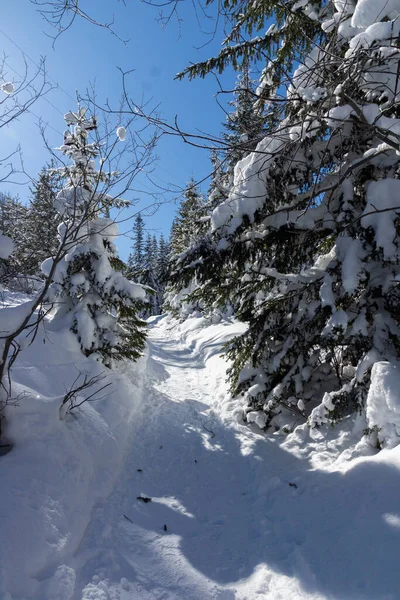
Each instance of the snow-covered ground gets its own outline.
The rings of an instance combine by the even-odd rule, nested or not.
[[[366,444],[356,446],[363,423],[359,418],[349,422],[341,434],[333,432],[327,437],[303,427],[290,436],[267,436],[255,426],[248,427],[233,417],[225,380],[226,363],[220,355],[222,344],[244,326],[225,322],[208,326],[200,319],[190,319],[181,325],[165,316],[151,320],[148,356],[122,374],[109,375],[113,386],[110,398],[84,405],[75,419],[58,420],[58,409],[64,387],[77,367],[95,372],[100,366],[78,354],[76,343],[70,333],[46,331],[46,344],[38,337],[33,346],[25,349],[14,375],[22,391],[30,392],[11,413],[9,435],[17,442],[13,451],[0,459],[0,600],[295,600],[312,599],[359,600],[399,600],[400,582],[397,563],[400,540],[400,446],[377,453]],[[137,497],[152,498],[146,503]]]

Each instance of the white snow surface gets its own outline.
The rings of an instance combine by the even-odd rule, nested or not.
[[[368,394],[366,411],[369,427],[378,427],[377,438],[382,446],[386,448],[391,448],[397,445],[400,439],[400,364],[381,361],[375,363],[372,368],[371,377],[371,385]]]
[[[378,20],[383,20],[385,17],[389,19],[397,19],[400,13],[400,0],[359,0],[356,5],[352,19],[352,26],[361,29],[366,28]]]
[[[309,430],[304,424],[291,435],[266,435],[254,424],[245,426],[236,402],[229,398],[225,381],[226,362],[221,356],[222,344],[244,330],[243,324],[225,321],[210,326],[203,318],[189,318],[182,324],[165,316],[151,318],[147,356],[137,364],[109,374],[113,390],[108,398],[82,406],[75,418],[57,419],[63,389],[76,375],[76,368],[97,374],[100,364],[81,355],[75,337],[67,331],[51,331],[51,322],[24,352],[14,372],[16,391],[30,394],[9,410],[7,436],[15,442],[12,452],[0,458],[0,599],[5,600],[393,600],[399,599],[398,550],[400,539],[400,446],[378,452],[366,441],[356,444],[367,421],[359,416],[346,422],[341,430]],[[151,498],[150,502],[139,501],[138,496]]]

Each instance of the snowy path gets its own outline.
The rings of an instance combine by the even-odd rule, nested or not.
[[[70,564],[77,576],[73,600],[236,600],[277,599],[394,600],[400,598],[400,582],[397,578],[397,548],[400,541],[398,525],[391,528],[382,521],[382,514],[398,514],[399,470],[386,465],[367,461],[345,473],[310,470],[309,462],[284,451],[275,441],[234,423],[221,422],[212,409],[225,389],[222,360],[217,357],[221,345],[211,342],[200,349],[186,346],[164,326],[154,323],[150,337],[150,356],[141,412],[135,420],[131,446],[112,496],[96,507],[79,548]],[[152,502],[144,503],[136,499],[141,493],[151,497]],[[50,600],[65,600],[60,585],[60,593]],[[383,485],[387,490],[384,497],[378,494]]]

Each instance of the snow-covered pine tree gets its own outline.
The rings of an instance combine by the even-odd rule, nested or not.
[[[169,244],[161,233],[157,246],[155,264],[155,272],[157,284],[157,304],[158,314],[163,313],[164,297],[165,289],[168,281],[169,249]]]
[[[160,308],[158,304],[158,284],[156,270],[156,263],[157,255],[154,250],[154,238],[148,233],[144,244],[143,257],[143,264],[139,276],[139,280],[147,289],[147,308],[141,313],[144,318],[155,315],[160,314]]]
[[[208,214],[211,214],[212,210],[218,206],[222,202],[227,199],[229,193],[231,176],[226,172],[224,158],[220,156],[220,154],[213,150],[211,156],[212,171],[210,184],[209,186],[205,208]]]
[[[184,318],[201,310],[201,303],[190,300],[188,296],[194,293],[197,287],[196,277],[192,275],[185,279],[182,274],[180,265],[181,255],[185,253],[187,249],[195,246],[201,238],[206,227],[203,220],[207,215],[207,209],[203,197],[199,192],[195,181],[192,177],[187,185],[177,214],[172,225],[170,237],[170,253],[168,273],[168,285],[165,291],[165,308]]]
[[[145,335],[143,322],[137,315],[144,306],[145,292],[142,286],[126,279],[121,272],[123,264],[119,259],[114,241],[118,234],[117,225],[112,219],[102,216],[115,206],[121,207],[122,201],[111,196],[112,187],[119,174],[104,172],[102,160],[96,169],[96,159],[102,150],[98,139],[89,140],[90,132],[96,131],[97,125],[95,117],[88,117],[86,109],[80,108],[77,113],[69,113],[64,116],[69,129],[65,133],[63,146],[59,149],[72,163],[55,171],[66,181],[66,185],[57,195],[55,205],[63,220],[59,228],[60,242],[64,249],[64,258],[57,265],[49,292],[49,301],[54,302],[57,317],[62,317],[62,323],[67,322],[78,337],[83,352],[86,356],[96,353],[110,366],[113,360],[125,358],[135,359],[139,357],[144,346]],[[53,262],[51,257],[43,263],[43,273],[48,274]]]
[[[256,86],[250,75],[249,60],[245,59],[240,69],[233,95],[234,99],[229,104],[235,109],[228,114],[224,126],[227,131],[222,134],[224,149],[218,153],[214,150],[211,155],[212,173],[210,185],[206,202],[203,201],[201,208],[202,222],[197,217],[197,226],[195,236],[180,246],[178,254],[183,254],[190,247],[192,252],[196,246],[197,255],[208,252],[207,243],[203,236],[206,230],[207,218],[215,208],[227,200],[233,184],[233,170],[239,160],[250,153],[264,136],[265,118],[260,110],[254,107],[257,97],[255,91]],[[193,279],[190,270],[186,272],[179,268],[182,259],[179,255],[178,259],[172,257],[171,274],[173,285],[173,289],[178,290],[179,303],[182,297],[180,290],[184,290],[187,297],[185,311],[189,306],[198,307],[203,306],[208,308],[210,313],[215,315],[221,313],[232,313],[232,299],[225,296],[216,298],[214,294],[209,294],[207,290],[209,286],[215,287],[216,280],[208,280],[203,277]],[[171,246],[174,253],[175,238],[179,229],[179,222],[174,222],[171,234]],[[169,294],[170,303],[174,302],[173,295]],[[189,192],[191,183],[188,185]]]
[[[24,273],[31,275],[41,275],[41,264],[46,258],[55,256],[59,244],[58,233],[58,226],[61,222],[61,217],[55,207],[55,201],[57,194],[62,188],[62,180],[59,174],[55,170],[55,164],[53,160],[49,165],[42,169],[37,182],[31,190],[31,197],[28,212],[26,216],[24,251],[26,256]]]
[[[310,11],[311,3],[298,3],[293,7],[320,28],[319,41],[296,70],[287,91],[283,120],[259,143],[256,152],[243,159],[235,169],[234,185],[227,200],[213,211],[210,230],[203,245],[195,247],[181,263],[191,273],[190,265],[194,265],[197,277],[209,283],[203,298],[233,297],[238,316],[249,324],[247,332],[233,341],[227,354],[234,362],[230,373],[233,393],[244,395],[247,419],[262,426],[281,426],[292,415],[296,420],[302,416],[313,426],[329,421],[334,422],[354,410],[362,410],[369,387],[371,367],[376,361],[398,359],[400,352],[399,286],[400,276],[399,201],[399,164],[397,71],[400,57],[398,47],[400,2],[380,0],[330,0],[319,13],[320,21]]]
[[[204,199],[198,190],[196,182],[192,177],[189,181],[184,192],[183,197],[176,216],[173,222],[170,239],[171,254],[175,255],[179,254],[192,245],[197,238],[200,230],[202,229],[202,222],[201,220],[205,213],[204,208]]]

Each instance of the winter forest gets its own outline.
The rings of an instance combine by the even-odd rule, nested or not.
[[[3,134],[0,173],[0,600],[399,600],[400,496],[400,0],[99,0],[18,0],[18,10],[34,11],[44,29],[38,34],[50,55],[73,65],[67,112],[53,103],[59,84],[45,57],[33,60],[7,24],[7,10],[0,29],[22,61],[17,71],[5,51],[0,66],[0,129]],[[148,95],[129,79],[145,60],[146,48],[133,52],[119,24],[132,18],[157,51],[160,66],[150,68],[155,79],[169,61],[156,38],[174,33],[170,46],[181,66],[166,90],[160,82]],[[88,66],[82,88],[78,67],[86,64],[97,35],[105,51],[94,73]],[[169,100],[170,88],[193,96],[193,105],[186,109]],[[112,43],[129,57],[127,69],[113,62]],[[39,113],[43,100],[58,113],[56,125]],[[175,165],[174,181],[159,176]],[[33,155],[43,166],[32,175]],[[76,64],[66,50],[79,49]]]

